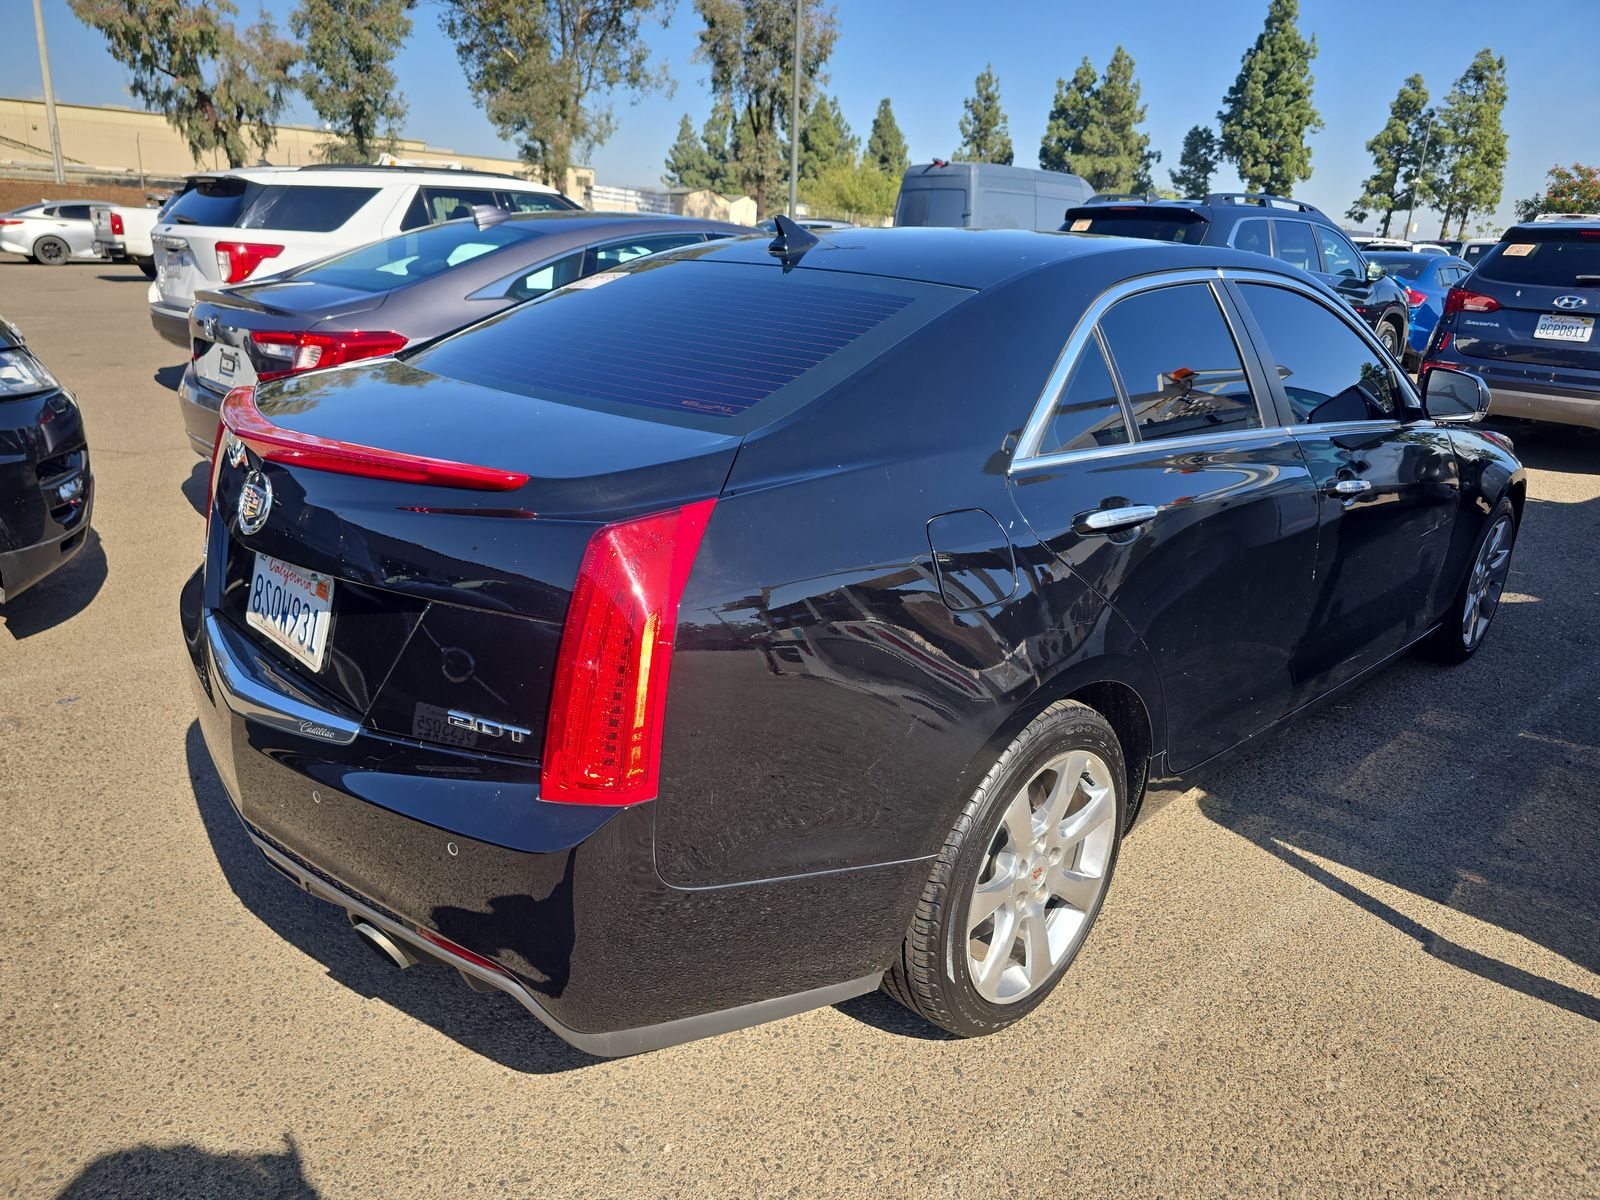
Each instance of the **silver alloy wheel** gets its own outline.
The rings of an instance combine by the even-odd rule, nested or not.
[[[1091,750],[1075,749],[1050,760],[1012,797],[992,838],[969,901],[966,923],[967,969],[978,994],[997,1005],[1017,1002],[1048,982],[1081,941],[1106,882],[1107,869],[1115,839],[1116,798],[1111,767]]]
[[[1468,650],[1475,648],[1484,636],[1500,600],[1508,573],[1512,547],[1511,542],[1512,516],[1506,512],[1494,522],[1481,547],[1469,578],[1462,622],[1463,643]]]
[[[1394,354],[1397,348],[1398,342],[1397,336],[1391,324],[1386,321],[1380,326],[1379,335],[1380,342],[1389,353]]]

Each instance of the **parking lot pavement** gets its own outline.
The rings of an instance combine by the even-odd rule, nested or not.
[[[150,330],[137,271],[0,262],[0,306],[84,405],[99,489],[95,541],[71,566],[0,612],[0,1097],[0,1193],[69,1197],[854,1196],[1506,1194],[1537,1197],[1600,1196],[1600,437],[1574,431],[1514,432],[1531,468],[1531,498],[1505,604],[1483,653],[1459,669],[1405,661],[1268,741],[1255,755],[1158,813],[1128,841],[1101,924],[1057,995],[1018,1028],[979,1042],[946,1041],[879,996],[632,1060],[592,1061],[564,1047],[506,998],[471,994],[443,968],[386,969],[356,941],[340,913],[297,892],[253,853],[235,822],[192,720],[175,597],[199,556],[205,471],[184,443],[173,393],[177,355]]]

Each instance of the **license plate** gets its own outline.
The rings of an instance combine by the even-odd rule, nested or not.
[[[1576,342],[1589,342],[1593,331],[1594,318],[1590,317],[1559,314],[1545,314],[1540,316],[1534,331],[1534,337],[1543,339]]]
[[[255,555],[253,575],[246,613],[247,624],[260,632],[314,672],[322,668],[331,621],[331,605],[335,582],[332,578],[259,553]]]

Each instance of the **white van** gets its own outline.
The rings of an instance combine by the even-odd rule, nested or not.
[[[1054,231],[1061,229],[1066,209],[1086,203],[1094,191],[1086,181],[1077,175],[988,163],[934,161],[910,166],[904,175],[894,217],[895,226],[944,227]]]
[[[581,207],[549,186],[506,175],[433,168],[315,165],[299,167],[253,167],[193,175],[166,208],[152,233],[155,275],[149,294],[152,325],[168,342],[189,347],[188,315],[196,290],[267,275],[412,229],[471,215],[474,206],[487,205],[513,212],[534,212]]]

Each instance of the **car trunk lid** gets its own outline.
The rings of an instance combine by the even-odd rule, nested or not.
[[[1454,349],[1463,356],[1549,368],[1554,377],[1564,370],[1600,371],[1600,232],[1600,228],[1573,229],[1554,224],[1547,228],[1532,226],[1513,230],[1460,286],[1466,293],[1486,298],[1491,304],[1469,299],[1454,319]]]

